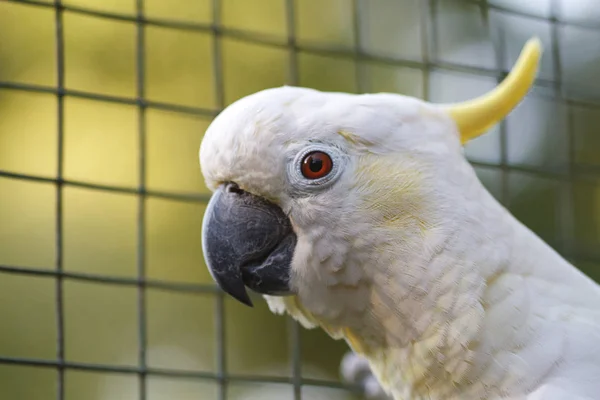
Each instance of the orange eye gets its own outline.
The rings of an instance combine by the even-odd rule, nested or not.
[[[301,171],[304,177],[308,179],[317,179],[322,178],[331,172],[333,167],[333,163],[329,155],[323,152],[317,151],[309,153],[303,158],[301,165]]]

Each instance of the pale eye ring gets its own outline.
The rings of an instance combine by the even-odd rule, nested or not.
[[[288,168],[288,173],[289,181],[293,193],[298,196],[308,195],[328,187],[340,177],[343,165],[347,163],[347,156],[342,150],[336,146],[323,143],[310,143],[308,146],[302,149],[289,159]]]

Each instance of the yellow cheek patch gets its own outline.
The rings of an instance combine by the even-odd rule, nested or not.
[[[424,217],[426,213],[426,203],[421,192],[422,172],[413,166],[405,165],[388,157],[363,157],[357,167],[357,182],[356,187],[362,195],[364,201],[362,207],[367,211],[374,211],[384,225],[399,228],[406,228],[410,226],[417,226],[421,234],[427,233],[429,225]]]

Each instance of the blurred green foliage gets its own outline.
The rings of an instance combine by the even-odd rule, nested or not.
[[[355,34],[351,0],[300,0],[295,5],[299,84],[324,90],[394,92],[441,101],[455,101],[481,94],[495,85],[496,79],[437,67],[426,73],[419,65],[428,61],[492,69],[496,62],[491,39],[500,31],[506,37],[505,68],[511,67],[525,39],[536,33],[546,45],[541,76],[556,80],[549,22],[490,11],[486,25],[479,6],[467,1],[436,1],[436,18],[431,18],[420,0],[358,2],[360,32]],[[502,142],[500,125],[465,149],[484,184],[524,222],[561,251],[581,255],[579,266],[587,273],[600,279],[600,183],[595,179],[560,181],[531,171],[567,172],[573,160],[576,170],[600,171],[600,140],[597,131],[600,109],[577,104],[568,106],[538,88],[505,122],[506,142]],[[64,103],[64,179],[129,188],[137,188],[139,175],[138,110],[133,106],[67,96]],[[72,272],[134,278],[136,274],[137,197],[133,195],[68,186],[64,190],[64,270]],[[64,283],[66,359],[73,362],[137,366],[137,288],[68,280]],[[64,12],[66,88],[73,90],[127,98],[136,97],[136,28],[135,23]],[[210,295],[147,289],[148,363],[149,367],[211,372],[216,370],[215,301]],[[150,26],[145,27],[145,92],[147,100],[216,110],[213,42],[210,32]],[[53,269],[55,261],[55,187],[50,183],[0,177],[0,265]],[[55,179],[57,168],[57,100],[55,95],[0,88],[0,170]],[[148,198],[146,228],[146,270],[149,279],[183,283],[212,283],[202,259],[200,230],[204,204]],[[56,354],[55,286],[53,278],[2,274],[0,281],[0,355],[53,360]],[[210,118],[149,108],[146,115],[147,188],[178,193],[207,193],[197,162],[198,147]],[[56,87],[54,8],[0,1],[0,82]],[[227,365],[232,374],[291,376],[291,360],[288,319],[272,315],[262,301],[252,310],[226,299]],[[222,74],[226,104],[255,91],[289,82],[289,51],[284,47],[251,42],[227,33],[222,37]],[[222,23],[226,30],[286,42],[287,34],[284,0],[222,0]],[[68,370],[66,374],[66,399],[106,400],[138,398],[137,376]],[[597,46],[600,31],[582,33],[566,25],[561,48],[565,90],[589,98],[600,94],[577,77],[600,75],[596,59],[568,44],[577,40],[585,46]],[[57,371],[47,368],[0,365],[0,399],[46,400],[55,396]],[[331,340],[321,330],[302,331],[302,372],[305,377],[336,381],[340,359],[347,346]],[[212,23],[212,0],[145,0],[146,17],[201,25]],[[149,400],[216,398],[216,385],[213,381],[148,377]],[[229,393],[231,399],[292,399],[291,385],[231,383]],[[64,0],[64,5],[135,16],[134,0]],[[365,52],[381,57],[407,60],[407,64],[391,63],[378,59],[362,61],[311,50],[333,48],[351,51],[357,40]],[[304,386],[303,393],[309,399],[350,399],[343,390]],[[590,15],[573,9],[588,4],[562,3],[566,18],[580,19]],[[521,169],[504,174],[497,166],[504,161]],[[538,0],[539,8],[524,10],[545,16],[544,1]],[[510,7],[520,7],[521,1],[490,2]]]

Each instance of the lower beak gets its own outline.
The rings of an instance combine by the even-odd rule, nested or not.
[[[246,290],[246,286],[258,293],[278,296],[293,295],[290,285],[291,264],[297,240],[290,221],[281,208],[263,198],[243,191],[235,183],[228,183],[220,186],[211,197],[204,215],[202,235],[203,252],[211,276],[224,291],[248,306],[252,306],[252,302]]]

